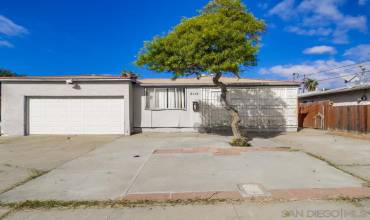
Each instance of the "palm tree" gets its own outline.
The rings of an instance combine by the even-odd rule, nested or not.
[[[319,84],[317,80],[308,78],[306,80],[305,78],[304,84],[304,88],[310,92],[313,91],[315,91],[318,85]]]

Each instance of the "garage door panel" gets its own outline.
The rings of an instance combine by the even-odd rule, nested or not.
[[[29,134],[124,134],[124,102],[123,98],[89,98],[31,98],[29,101]]]

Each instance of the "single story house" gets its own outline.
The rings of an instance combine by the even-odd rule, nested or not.
[[[205,131],[218,128],[229,127],[230,116],[222,107],[220,101],[220,89],[214,86],[211,77],[191,78],[183,78],[175,80],[167,79],[147,79],[139,80],[135,77],[130,76],[126,77],[100,76],[92,75],[88,76],[40,77],[8,77],[0,78],[1,86],[1,134],[6,135],[63,134],[122,134],[129,135],[136,131]],[[242,127],[249,130],[284,131],[296,131],[298,126],[297,117],[297,105],[298,83],[288,81],[227,78],[221,80],[230,87],[229,101],[239,110],[242,121]]]
[[[333,130],[357,132],[366,133],[370,133],[370,83],[366,83],[348,87],[338,88],[329,90],[306,93],[299,95],[299,126],[305,128],[309,128]]]

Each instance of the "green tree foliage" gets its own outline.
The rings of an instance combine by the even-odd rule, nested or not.
[[[139,55],[136,63],[141,66],[146,65],[149,69],[161,72],[173,72],[175,77],[187,76],[193,74],[229,72],[239,75],[241,66],[250,66],[256,64],[256,54],[259,48],[258,43],[260,34],[265,28],[264,22],[256,19],[239,0],[213,0],[196,17],[183,19],[180,24],[165,36],[158,36],[149,42],[145,42],[145,46]]]
[[[307,78],[306,80],[305,78],[304,85],[305,89],[307,89],[309,91],[315,91],[319,83],[318,82],[318,81],[313,79]]]
[[[240,0],[212,0],[200,11],[199,15],[191,18],[185,18],[167,34],[163,36],[157,36],[152,41],[146,42],[137,59],[136,64],[158,72],[173,72],[173,78],[196,75],[195,76],[199,77],[203,74],[208,74],[213,76],[213,82],[221,88],[222,93],[221,98],[226,109],[231,113],[233,121],[232,125],[234,137],[241,138],[239,127],[240,120],[238,112],[228,103],[226,98],[227,92],[226,85],[222,83],[222,75],[226,73],[231,73],[238,77],[241,71],[241,68],[255,65],[257,61],[256,57],[259,47],[260,36],[265,29],[265,23],[252,15],[242,3]]]
[[[17,74],[9,70],[0,68],[0,77],[12,77],[17,76]]]

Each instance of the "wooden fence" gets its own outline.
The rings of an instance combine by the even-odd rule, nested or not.
[[[370,105],[343,106],[334,106],[328,101],[320,101],[322,102],[306,103],[299,103],[299,127],[304,128],[310,128],[330,130],[348,131],[355,132],[366,133],[370,133]]]

